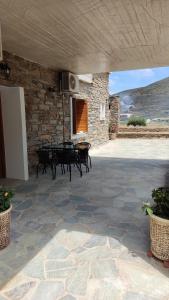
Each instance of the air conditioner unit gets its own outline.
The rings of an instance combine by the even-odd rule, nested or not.
[[[63,72],[61,72],[61,91],[65,93],[78,93],[79,91],[79,80],[78,76],[72,73],[65,71]]]

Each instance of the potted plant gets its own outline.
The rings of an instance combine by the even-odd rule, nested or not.
[[[11,198],[12,198],[14,194],[13,191],[10,190],[4,187],[0,187],[0,249],[2,249],[6,247],[9,244],[10,240],[10,229],[11,211],[12,207],[11,202]]]
[[[152,252],[152,255],[163,261],[165,266],[169,267],[169,187],[159,187],[161,188],[153,189],[152,194],[153,204],[148,203],[144,203],[143,208],[143,209],[146,213],[146,214],[150,216],[150,233],[151,245],[151,249],[150,256]]]

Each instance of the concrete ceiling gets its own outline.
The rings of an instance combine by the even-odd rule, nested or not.
[[[164,66],[169,65],[169,0],[0,0],[0,19],[2,26],[2,35],[3,49],[45,66],[61,70],[68,70],[77,73],[86,73],[105,72],[109,71]]]

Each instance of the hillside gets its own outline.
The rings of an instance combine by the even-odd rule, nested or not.
[[[121,113],[128,113],[136,115],[143,116],[148,119],[155,119],[160,118],[161,120],[165,120],[169,123],[169,78],[166,78],[149,85],[145,87],[128,90],[116,94],[120,96],[121,106]]]

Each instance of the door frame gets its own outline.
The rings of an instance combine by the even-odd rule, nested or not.
[[[6,174],[6,178],[9,178],[23,180],[28,180],[29,177],[28,168],[27,141],[26,130],[25,102],[24,91],[23,87],[10,87],[0,86],[2,110],[3,118],[3,126],[4,138],[5,152]]]

